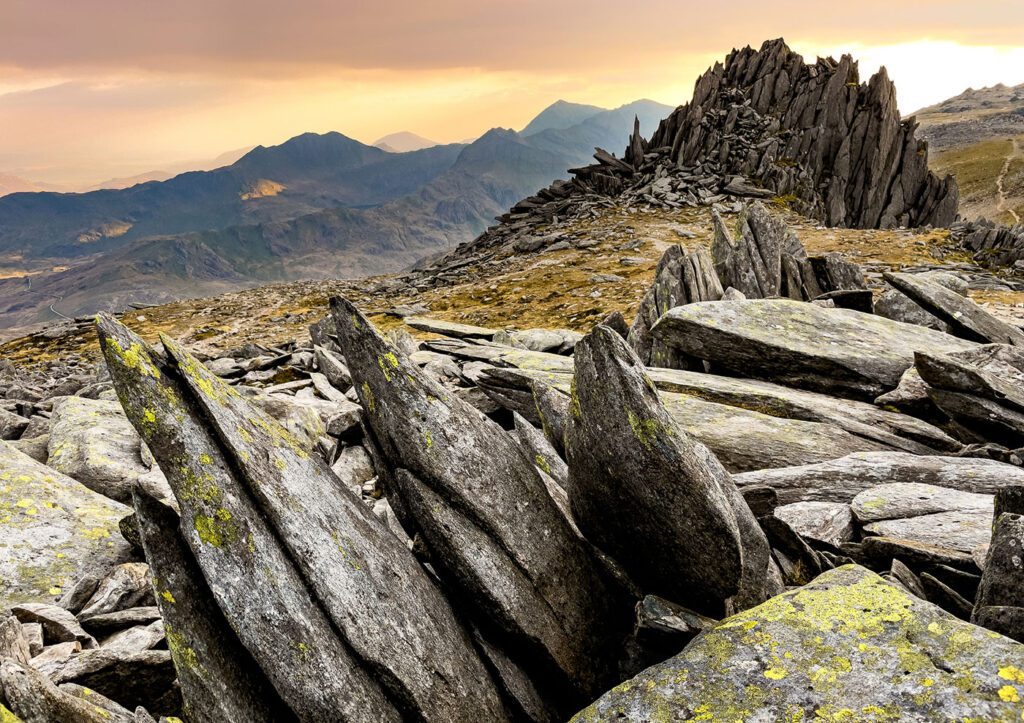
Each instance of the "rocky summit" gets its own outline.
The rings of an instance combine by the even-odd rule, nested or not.
[[[700,79],[694,100],[671,115],[648,142],[635,133],[623,159],[598,150],[598,163],[516,205],[501,224],[449,254],[399,276],[289,287],[85,319],[0,348],[0,723],[333,721],[1020,721],[1024,715],[1024,330],[1013,306],[984,295],[1024,291],[1012,268],[979,265],[946,230],[876,228],[949,223],[956,212],[956,186],[930,173],[912,122],[900,120],[884,73],[861,85],[852,59],[804,64],[780,40],[735,52]]]

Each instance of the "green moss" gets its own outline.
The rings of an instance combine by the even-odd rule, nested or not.
[[[641,443],[646,448],[650,450],[657,441],[659,436],[665,429],[661,422],[655,419],[641,419],[633,412],[630,409],[627,413],[629,423],[634,435]]]
[[[201,541],[212,546],[219,548],[234,542],[238,536],[238,530],[229,511],[221,508],[212,516],[202,515],[196,515],[194,523],[194,527]]]

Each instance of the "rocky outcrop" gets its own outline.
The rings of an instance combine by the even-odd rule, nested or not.
[[[618,686],[575,717],[574,721],[687,719],[744,720],[760,717],[770,720],[801,720],[812,717],[837,716],[857,720],[885,716],[897,720],[941,720],[979,717],[989,720],[1012,720],[1019,716],[1024,673],[1018,668],[1024,649],[1019,643],[956,619],[936,606],[910,595],[861,567],[848,566],[825,573],[810,584],[727,619],[689,645],[682,653]]]

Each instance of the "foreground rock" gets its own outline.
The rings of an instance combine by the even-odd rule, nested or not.
[[[914,352],[943,353],[971,348],[972,343],[930,329],[845,309],[827,309],[811,304],[779,299],[769,299],[690,304],[670,310],[653,329],[654,337],[688,354],[739,375],[772,381],[804,389],[869,400],[897,386],[903,373],[914,364]]]
[[[130,558],[130,549],[119,533],[118,520],[128,514],[128,509],[88,489],[74,480],[28,457],[6,442],[0,441],[0,528],[3,532],[3,553],[0,557],[0,609],[15,602],[50,601],[59,596],[65,587],[94,571],[103,571]]]
[[[1024,643],[1024,516],[1005,512],[996,520],[972,619],[976,622]]]
[[[294,437],[207,370],[168,338],[162,340],[170,355],[163,360],[123,326],[104,318],[99,325],[101,345],[124,408],[164,469],[181,509],[183,534],[227,620],[289,708],[299,719],[399,720],[405,708],[425,718],[464,720],[481,715],[501,721],[506,714],[491,681],[444,598],[399,540],[360,501],[342,489],[324,461],[310,454]]]
[[[600,325],[576,346],[575,392],[567,438],[569,473],[568,495],[574,518],[586,537],[621,563],[644,590],[712,615],[756,605],[782,589],[765,537],[720,461],[702,444],[691,439],[671,418],[635,354],[617,334]]]
[[[407,531],[417,531],[439,575],[461,600],[470,616],[487,630],[559,709],[600,690],[613,676],[615,630],[628,631],[630,604],[553,502],[535,466],[511,436],[396,353],[349,301],[334,297],[331,304],[342,347],[386,470],[384,491]]]
[[[869,719],[912,720],[1017,720],[1021,714],[1024,674],[1019,666],[1024,657],[1024,646],[996,633],[962,622],[935,606],[906,593],[863,568],[850,565],[827,572],[809,584],[728,619],[689,645],[682,653],[613,689],[575,717],[573,721],[634,720],[750,720]]]

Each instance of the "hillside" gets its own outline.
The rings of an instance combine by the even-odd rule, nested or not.
[[[171,195],[174,204],[155,203],[149,221],[106,226],[86,243],[48,245],[49,258],[39,258],[29,294],[24,280],[0,281],[0,325],[21,326],[52,317],[51,302],[67,316],[124,308],[129,302],[159,303],[186,295],[197,296],[271,281],[350,277],[396,271],[474,237],[519,198],[565,174],[568,168],[586,162],[596,146],[622,147],[636,115],[644,128],[652,129],[669,108],[644,101],[596,115],[573,129],[547,130],[524,139],[512,131],[493,130],[468,146],[442,146],[397,155],[338,136],[301,136],[277,148],[257,148],[229,168],[119,192],[109,203],[126,203],[125,194],[144,205]],[[154,229],[166,221],[177,235],[137,239],[143,226]],[[75,197],[11,196],[24,202],[69,204]],[[188,231],[205,217],[226,212],[211,230]],[[66,263],[64,251],[80,259],[69,268],[49,272],[49,266]],[[178,217],[171,212],[191,198],[191,206]],[[34,214],[36,228],[46,228],[45,215]],[[12,220],[0,220],[0,239],[4,225],[17,226]],[[249,222],[223,223],[223,217]],[[31,258],[33,252],[10,248]],[[235,198],[241,192],[253,200]],[[0,217],[6,212],[0,198]]]
[[[411,132],[403,131],[387,135],[374,142],[373,146],[392,153],[404,153],[412,151],[421,150],[435,146],[440,145],[436,142]]]

